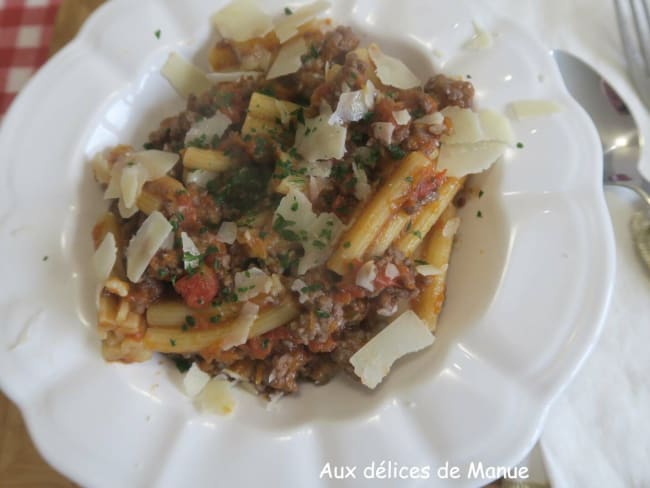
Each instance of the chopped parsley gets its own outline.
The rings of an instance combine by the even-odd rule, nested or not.
[[[416,259],[414,260],[415,264],[420,265],[428,265],[429,263],[427,261],[419,259]]]
[[[155,31],[154,34],[157,39],[160,39],[161,35],[161,30],[159,29]]]
[[[480,190],[478,194],[479,199],[480,198],[484,195],[484,191],[482,190]]]
[[[409,176],[406,177],[405,180],[406,181],[409,183],[413,183],[413,177],[409,175]]]
[[[387,148],[390,155],[394,160],[399,160],[404,158],[406,154],[406,152],[401,148],[397,145],[389,145]]]
[[[183,373],[187,372],[190,368],[192,363],[192,361],[181,356],[172,356],[171,358],[172,360],[175,364],[179,372]]]
[[[291,211],[297,211],[299,207],[299,205],[297,201],[296,200],[293,204],[292,202],[291,208],[290,206]]]
[[[322,290],[323,286],[319,283],[314,283],[314,284],[306,286],[300,289],[301,294],[302,293],[307,293]]]
[[[346,249],[351,247],[351,242],[347,241],[343,243],[343,247],[346,248]]]
[[[42,262],[43,260],[44,262],[48,260],[49,258],[50,257],[46,255],[42,258]]]
[[[209,320],[212,323],[216,323],[220,322],[221,318],[221,315],[213,315],[215,316],[211,316]]]
[[[174,347],[176,346],[176,340],[171,338],[169,340],[171,346]]]
[[[518,142],[516,146],[516,147],[520,149],[524,148],[524,144],[522,142]]]
[[[315,312],[316,316],[320,318],[330,318],[330,313],[327,313],[329,312],[323,310],[317,309]]]
[[[264,338],[262,341],[261,346],[264,350],[265,349],[267,348],[269,344],[269,340],[268,338]]]
[[[187,315],[185,318],[185,322],[188,326],[189,327],[193,327],[196,325],[196,321],[194,317],[190,315]]]
[[[207,134],[202,134],[202,135],[196,138],[195,138],[187,143],[187,147],[194,147],[204,149],[208,148],[207,138]]]
[[[411,233],[420,239],[423,239],[422,234],[419,230],[416,230]]]
[[[477,210],[476,217],[481,218],[482,218],[483,215],[481,211],[479,210],[478,212]]]
[[[288,16],[293,14],[293,12],[289,7],[285,7],[284,10],[285,15],[287,15]]]
[[[297,222],[285,219],[281,214],[277,214],[277,218],[273,224],[273,230],[279,234],[281,238],[292,242],[300,240],[300,236],[294,231],[287,228],[294,225]]]

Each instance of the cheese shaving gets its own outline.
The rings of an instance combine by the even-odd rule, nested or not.
[[[201,94],[210,88],[214,84],[207,78],[205,73],[177,53],[172,51],[160,72],[169,82],[181,97],[187,98],[192,94]]]
[[[416,266],[416,272],[424,276],[435,276],[443,274],[444,270],[435,266],[427,264],[428,265],[420,265]]]
[[[308,161],[312,161],[328,159],[342,159],[345,154],[345,143],[347,131],[346,127],[338,125],[330,125],[328,121],[331,115],[331,109],[321,109],[321,114],[315,118],[305,119],[305,124],[298,124],[296,135],[295,144],[296,150]]]
[[[198,169],[194,170],[187,171],[186,175],[184,180],[186,184],[195,184],[203,188],[205,188],[209,182],[213,180],[217,177],[217,173],[211,171]]]
[[[475,22],[473,22],[474,30],[474,35],[462,46],[466,49],[471,50],[481,50],[490,48],[493,44],[493,39],[492,35],[484,30]]]
[[[183,378],[183,385],[186,395],[192,398],[196,397],[204,388],[210,380],[210,376],[199,368],[196,363],[193,363],[190,368],[185,374]]]
[[[401,61],[393,57],[387,55],[382,52],[377,45],[373,43],[368,48],[368,53],[376,68],[376,73],[378,78],[384,85],[388,85],[403,89],[408,89],[418,87],[422,84],[417,76]]]
[[[272,19],[259,8],[257,3],[253,0],[234,0],[218,12],[212,16],[212,20],[219,32],[224,38],[233,40],[239,42],[263,36],[271,30],[273,26]]]
[[[369,197],[372,192],[366,173],[363,169],[358,167],[356,163],[353,163],[352,166],[354,176],[356,180],[355,185],[354,194],[357,199],[361,201],[365,201]]]
[[[392,263],[388,263],[385,269],[384,273],[386,277],[390,279],[394,279],[400,276],[399,270],[396,265]]]
[[[269,294],[273,285],[273,279],[263,271],[255,266],[247,270],[236,273],[234,279],[235,291],[240,301],[246,301],[260,294]]]
[[[221,138],[232,122],[230,118],[218,110],[212,117],[203,119],[193,124],[186,134],[184,142],[186,146],[195,140],[203,138],[207,144],[212,143],[215,138]]]
[[[509,106],[518,120],[526,119],[526,118],[546,116],[563,111],[563,107],[556,102],[549,100],[521,100],[523,101],[512,102]]]
[[[409,310],[402,314],[381,331],[360,349],[350,358],[350,362],[354,368],[354,372],[365,386],[374,389],[388,373],[393,363],[398,359],[406,354],[418,351],[434,343],[434,337],[427,326],[413,311]]]
[[[221,345],[221,350],[228,350],[244,343],[248,340],[248,335],[253,324],[257,317],[259,306],[251,302],[246,302],[243,306],[239,314],[232,324],[227,334],[222,338]]]
[[[410,114],[409,114],[408,110],[404,109],[401,110],[392,112],[393,117],[398,125],[406,125],[410,122],[411,118]]]
[[[450,135],[443,135],[440,141],[444,144],[457,144],[474,143],[483,139],[483,131],[481,127],[480,120],[477,113],[470,109],[466,109],[454,106],[449,106],[442,110],[442,115],[450,119],[452,124],[452,131]]]
[[[237,237],[237,224],[233,222],[223,221],[216,235],[216,239],[224,243],[229,244],[233,244]]]
[[[307,45],[302,37],[300,37],[282,46],[268,72],[266,78],[269,80],[297,72],[302,65],[301,57],[307,53],[308,49]]]
[[[314,19],[319,14],[330,8],[330,3],[325,0],[319,0],[313,3],[303,6],[293,11],[292,15],[286,16],[279,22],[277,24],[274,30],[276,35],[282,44],[297,34],[299,27]]]
[[[126,252],[127,262],[127,276],[130,281],[135,283],[139,281],[151,260],[167,237],[172,230],[172,226],[159,211],[154,211],[143,223],[130,242]]]
[[[236,405],[235,399],[232,394],[232,385],[228,380],[221,378],[212,378],[206,385],[198,399],[200,407],[204,412],[220,415],[228,415],[232,413]]]
[[[339,98],[336,110],[331,116],[329,120],[329,124],[337,124],[341,125],[346,123],[360,120],[370,112],[373,108],[376,95],[376,89],[369,79],[362,90],[353,91],[349,91],[341,94]]]
[[[444,123],[444,116],[440,111],[428,114],[413,121],[417,124],[432,125],[440,125]]]
[[[233,82],[238,81],[243,78],[258,78],[264,74],[263,72],[259,71],[233,71],[231,72],[216,72],[206,73],[206,77],[212,82],[214,83]]]
[[[442,231],[442,235],[446,238],[450,238],[454,236],[457,232],[459,228],[460,224],[460,217],[454,217],[456,218],[449,219],[445,224]]]
[[[446,170],[448,176],[459,178],[469,174],[474,174],[482,172],[488,169],[505,151],[507,147],[505,143],[494,141],[481,141],[471,144],[443,144],[440,150],[438,162],[438,171]]]
[[[357,273],[355,284],[371,292],[373,292],[375,288],[374,285],[374,281],[377,276],[377,268],[374,261],[367,261],[359,270]]]
[[[151,149],[134,153],[129,158],[146,170],[146,181],[152,181],[158,179],[166,175],[174,166],[178,162],[179,158],[177,153]]]
[[[136,163],[130,162],[122,169],[120,180],[120,185],[122,201],[126,209],[132,209],[135,205],[136,200],[143,187],[148,175],[145,169]]]
[[[117,247],[115,237],[112,232],[108,232],[94,253],[92,259],[92,263],[96,278],[101,283],[108,279],[116,261],[117,255]]]
[[[372,133],[375,138],[382,142],[387,146],[392,144],[392,135],[396,127],[393,123],[387,122],[376,122],[371,125]]]
[[[184,270],[189,271],[199,266],[200,256],[201,254],[195,244],[186,232],[181,232],[181,238],[183,253]]]
[[[499,113],[491,110],[482,110],[478,112],[479,123],[483,132],[483,139],[504,142],[509,145],[513,144],[515,139],[511,124],[506,117]]]

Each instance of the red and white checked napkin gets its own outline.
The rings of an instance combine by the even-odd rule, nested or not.
[[[16,95],[35,71],[47,60],[54,21],[57,10],[62,0],[0,0],[0,118],[4,115]]]

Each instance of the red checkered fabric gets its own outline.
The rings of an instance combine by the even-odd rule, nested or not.
[[[0,0],[0,118],[4,115],[13,99],[29,78],[47,59],[50,40],[57,10],[62,0]]]

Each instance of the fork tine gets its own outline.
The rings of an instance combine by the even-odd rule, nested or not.
[[[624,0],[614,0],[616,14],[619,32],[622,42],[627,63],[630,67],[638,62],[638,54],[635,47],[635,41],[628,29],[630,14],[628,11],[629,4],[624,3]]]
[[[639,49],[642,56],[646,75],[650,77],[650,16],[648,10],[646,1],[644,0],[634,1],[636,0],[630,0],[630,5],[637,35],[637,49]]]

